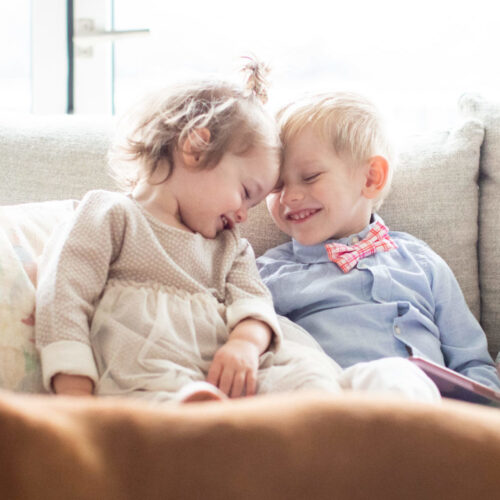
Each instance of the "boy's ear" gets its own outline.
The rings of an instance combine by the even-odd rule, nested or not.
[[[366,174],[365,183],[362,189],[362,193],[366,198],[370,199],[377,198],[387,183],[389,167],[388,162],[383,156],[374,156],[369,159],[366,168]]]
[[[181,150],[182,155],[182,159],[185,165],[189,167],[198,167],[203,156],[203,151],[200,147],[201,144],[208,144],[210,140],[210,131],[206,128],[199,128],[191,132],[186,140],[185,140]]]

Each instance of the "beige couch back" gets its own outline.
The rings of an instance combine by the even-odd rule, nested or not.
[[[500,348],[500,253],[497,243],[500,233],[500,166],[500,105],[491,104],[474,95],[466,95],[458,104],[463,117],[455,127],[411,137],[400,147],[399,160],[391,192],[380,212],[390,229],[410,232],[425,241],[446,260],[456,275],[470,308],[486,329],[491,355],[496,356]],[[0,205],[73,198],[78,199],[88,190],[98,188],[115,189],[106,171],[106,153],[114,128],[113,119],[62,115],[47,116],[0,117]],[[274,227],[264,203],[251,211],[242,231],[243,236],[249,239],[257,255],[288,239]]]

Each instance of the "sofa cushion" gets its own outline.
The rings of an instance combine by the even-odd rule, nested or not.
[[[433,250],[443,257],[456,275],[469,306],[476,318],[480,319],[480,302],[477,247],[478,235],[478,177],[480,150],[484,135],[484,127],[476,120],[467,120],[451,130],[436,131],[414,136],[401,146],[399,163],[395,174],[391,191],[380,212],[382,216],[391,229],[408,232],[428,243]]]
[[[37,259],[53,229],[73,211],[77,203],[72,200],[25,204],[0,207],[0,388],[24,392],[39,392],[43,390],[39,358],[34,345],[34,321],[35,293],[37,270]]]
[[[479,183],[480,189],[479,246],[480,267],[481,309],[481,321],[489,339],[490,350],[496,354],[500,351],[500,248],[499,244],[500,226],[500,102],[494,103],[473,94],[464,94],[461,99],[459,104],[461,112],[466,116],[477,118],[485,125],[485,136],[481,152],[480,173]]]
[[[59,115],[47,116],[29,115],[28,117],[3,115],[0,119],[0,153],[3,185],[0,191],[0,205],[59,199],[80,198],[90,189],[101,188],[113,188],[114,184],[106,169],[106,155],[113,129],[113,120],[104,117]]]
[[[391,191],[380,211],[381,215],[392,230],[406,231],[424,240],[447,261],[457,277],[469,306],[478,319],[480,310],[477,257],[478,219],[478,190],[477,183],[480,150],[484,133],[483,127],[479,121],[470,118],[451,130],[435,131],[411,137],[400,147],[398,167],[395,172]],[[242,227],[242,235],[249,239],[258,257],[269,248],[289,239],[274,226],[264,202],[250,212],[248,220]]]

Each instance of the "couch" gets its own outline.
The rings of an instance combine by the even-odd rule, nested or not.
[[[260,396],[218,403],[199,403],[158,407],[124,399],[54,397],[43,393],[38,356],[33,343],[36,261],[53,229],[72,212],[83,193],[92,188],[115,189],[106,172],[106,151],[115,125],[112,118],[72,116],[38,116],[0,115],[0,443],[0,497],[7,499],[253,499],[446,499],[497,498],[500,494],[500,409],[448,399],[439,405],[410,402],[383,394],[344,393],[340,398],[320,393],[300,393]],[[410,138],[399,145],[399,160],[392,191],[380,212],[390,228],[414,233],[442,255],[456,274],[468,304],[486,332],[492,357],[496,359],[500,349],[500,176],[500,105],[473,94],[464,94],[457,104],[457,120],[448,129],[431,131]],[[251,211],[242,231],[258,255],[287,238],[274,227],[263,203]]]

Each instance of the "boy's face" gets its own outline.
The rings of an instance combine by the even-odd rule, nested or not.
[[[362,191],[367,179],[367,167],[361,166],[354,167],[337,155],[331,147],[311,127],[307,127],[287,144],[280,180],[276,188],[267,198],[267,205],[273,219],[280,229],[303,245],[313,245],[332,238],[339,239],[361,231],[369,223],[372,205],[371,200],[365,197]]]

